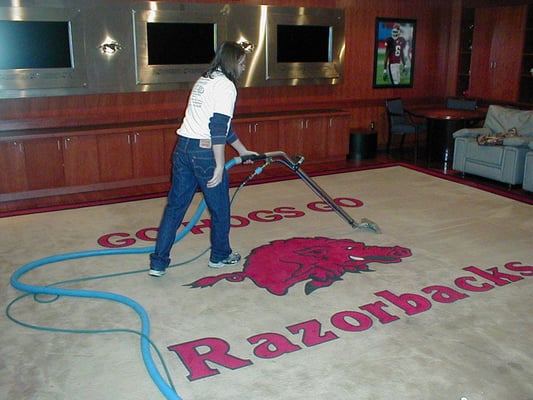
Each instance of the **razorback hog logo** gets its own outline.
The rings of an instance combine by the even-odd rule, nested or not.
[[[279,296],[287,294],[289,288],[302,281],[308,281],[305,286],[305,291],[307,295],[319,288],[327,287],[340,280],[345,272],[355,273],[371,271],[368,264],[373,262],[386,264],[402,262],[402,258],[412,256],[409,249],[397,246],[391,247],[367,246],[361,242],[356,242],[350,239],[333,239],[322,237],[313,238],[293,238],[285,240],[276,240],[255,249],[247,256],[243,271],[226,273],[215,276],[202,278],[188,285],[194,288],[200,288],[209,287],[224,279],[230,282],[242,282],[245,278],[249,278],[259,287],[267,289],[271,293]]]

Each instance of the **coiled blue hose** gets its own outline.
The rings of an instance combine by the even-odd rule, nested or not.
[[[10,279],[11,285],[16,289],[29,294],[44,294],[56,296],[63,296],[102,299],[116,302],[126,305],[134,310],[139,316],[141,320],[141,350],[144,363],[149,374],[156,385],[166,398],[170,400],[181,400],[172,385],[166,382],[160,373],[155,364],[150,351],[150,321],[146,310],[138,303],[128,297],[108,292],[60,288],[48,286],[36,286],[23,283],[19,280],[27,273],[45,265],[69,260],[100,256],[150,253],[154,251],[154,245],[149,247],[125,249],[107,249],[76,252],[52,256],[31,262],[21,267],[13,273]],[[206,206],[205,200],[202,200],[190,222],[181,230],[177,232],[174,243],[176,243],[189,233],[196,224],[205,210]],[[236,157],[226,163],[225,168],[228,169],[242,162],[242,158]]]

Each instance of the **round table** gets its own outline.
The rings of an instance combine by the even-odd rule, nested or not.
[[[428,122],[427,143],[427,161],[429,165],[433,160],[443,163],[443,170],[447,170],[449,161],[453,159],[453,152],[454,144],[453,133],[458,130],[472,125],[474,123],[485,119],[486,114],[486,110],[464,110],[450,109],[443,107],[413,107],[406,110],[415,117],[425,118]]]

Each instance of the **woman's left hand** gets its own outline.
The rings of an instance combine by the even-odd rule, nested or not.
[[[214,171],[212,178],[207,182],[207,188],[211,188],[215,187],[222,182],[223,177],[224,167],[220,168],[217,166]]]
[[[246,150],[243,151],[239,153],[239,156],[255,155],[259,155],[260,154],[254,151],[250,151],[246,149]],[[253,160],[248,160],[244,162],[242,163],[244,164],[253,164]]]

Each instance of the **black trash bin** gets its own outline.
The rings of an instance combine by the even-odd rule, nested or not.
[[[375,158],[376,154],[377,146],[377,131],[351,130],[350,133],[349,148],[349,152],[347,156],[347,160],[354,160],[354,161],[366,159]]]

